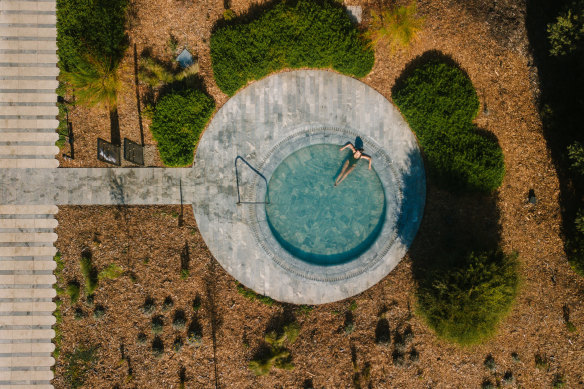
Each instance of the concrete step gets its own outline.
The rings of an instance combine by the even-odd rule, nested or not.
[[[55,205],[0,205],[0,214],[17,215],[15,214],[38,215],[52,215],[58,213],[58,207]]]
[[[55,361],[52,357],[14,357],[10,358],[0,358],[0,367],[6,367],[13,366],[11,367],[22,366],[22,367],[29,366],[47,366],[49,367],[53,365]]]
[[[15,23],[38,24],[56,24],[56,14],[40,14],[18,13],[0,13],[0,23]]]
[[[13,155],[45,155],[50,156],[59,153],[59,148],[55,146],[4,146],[0,145],[0,156]]]
[[[53,233],[4,233],[0,232],[0,242],[54,242],[57,240],[57,234]]]
[[[56,279],[54,275],[4,275],[0,274],[0,285],[51,285],[56,283]],[[8,247],[0,247],[2,250]],[[37,249],[45,247],[33,247]]]
[[[58,59],[57,55],[52,53],[51,54],[29,53],[3,53],[0,57],[1,63],[16,63],[29,64],[28,65],[36,63],[40,64],[53,63],[57,63]]]
[[[51,326],[55,324],[56,318],[52,315],[45,315],[43,316],[0,316],[0,329],[3,326],[25,326],[23,325],[32,326]],[[0,349],[1,349],[5,346],[1,346]]]
[[[53,247],[0,247],[0,257],[23,256],[54,256],[57,250]]]
[[[53,339],[55,334],[54,330],[50,329],[36,330],[4,330],[0,329],[0,340],[3,339]]]
[[[56,39],[57,32],[55,27],[45,28],[21,27],[8,27],[0,26],[0,36],[9,37],[23,37],[46,38],[52,38]]]
[[[24,117],[33,117],[37,118],[41,117],[46,118],[55,118],[58,114],[58,108],[55,106],[0,106],[0,117],[5,116],[13,117],[17,115]],[[5,141],[3,135],[0,141]]]
[[[4,133],[0,134],[0,142],[44,142],[48,143],[53,144],[59,139],[59,135],[55,132],[56,133],[19,133],[16,132],[12,133]],[[44,108],[50,108],[48,107],[41,107]],[[7,108],[5,107],[0,107],[1,108]]]
[[[32,384],[22,384],[18,383],[20,384],[2,386],[1,389],[54,389],[54,386],[51,384],[38,383]]]
[[[0,10],[27,10],[50,11],[56,11],[56,1],[41,1],[43,2],[35,1],[27,1],[5,0],[0,1]]]
[[[52,302],[2,302],[0,305],[0,313],[9,313],[13,312],[18,313],[33,313],[28,316],[46,316],[48,311],[49,317],[56,308],[56,304]],[[23,276],[26,277],[39,277],[37,276]],[[0,277],[4,277],[1,274]]]
[[[59,225],[56,219],[0,219],[0,233],[3,229],[26,228],[34,228],[38,229],[55,228]]]
[[[54,298],[56,295],[56,291],[51,287],[49,288],[45,288],[11,289],[0,289],[0,298],[8,299],[21,298]]]
[[[57,48],[56,42],[44,41],[39,41],[5,40],[0,40],[0,50],[4,49],[15,50],[50,50],[56,52]]]
[[[0,102],[7,103],[30,102],[53,103],[57,103],[57,94],[53,91],[47,91],[43,93],[0,93]],[[18,128],[16,127],[10,127],[6,126],[5,128]]]
[[[39,371],[0,371],[0,381],[26,381],[30,380],[39,381],[48,381],[53,379],[54,373],[50,370],[43,370]],[[19,389],[22,385],[18,385]],[[1,387],[4,388],[4,386]]]
[[[0,156],[0,168],[55,168],[59,167],[59,161],[53,158],[54,159],[2,159]]]
[[[0,73],[4,76],[57,76],[59,73],[59,68],[55,65],[56,66],[35,67],[37,66],[23,67],[2,67]],[[43,46],[39,43],[40,47]],[[0,88],[0,92],[3,88]]]
[[[57,80],[3,80],[1,84],[3,89],[56,89],[59,84]],[[0,59],[6,55],[0,55]],[[23,56],[22,54],[18,56]],[[56,57],[55,60],[56,63]]]
[[[29,271],[37,270],[40,271],[53,271],[57,264],[53,261],[13,261],[7,260],[5,261],[0,261],[0,271],[7,271],[11,270],[24,271],[28,270]]]
[[[46,119],[37,119],[39,120],[31,119],[0,119],[0,128],[4,127],[7,128],[53,128],[57,128],[59,124],[58,120]],[[56,93],[55,95],[56,99]]]

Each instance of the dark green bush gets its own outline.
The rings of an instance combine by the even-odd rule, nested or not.
[[[166,311],[170,310],[174,306],[174,302],[171,296],[167,296],[164,300],[162,306],[162,311]]]
[[[163,329],[164,321],[162,316],[157,316],[152,319],[151,324],[151,329],[153,334],[158,334],[162,333]]]
[[[153,298],[149,297],[147,298],[146,299],[144,304],[141,308],[142,312],[146,315],[151,315],[155,310],[155,302]]]
[[[405,79],[398,81],[393,91],[393,99],[416,134],[425,155],[429,173],[440,184],[447,187],[471,191],[491,192],[500,186],[504,175],[504,164],[502,151],[496,139],[485,131],[477,130],[472,122],[478,111],[479,105],[477,95],[471,82],[464,72],[457,67],[441,60],[432,59],[414,69]]]
[[[98,274],[97,269],[93,266],[92,259],[92,252],[87,248],[81,252],[80,268],[85,280],[85,288],[87,295],[91,295],[96,289],[98,285]]]
[[[215,104],[212,98],[199,90],[191,89],[180,91],[174,91],[161,97],[156,106],[151,129],[154,137],[157,142],[161,158],[166,166],[184,166],[189,165],[193,162],[195,146],[201,133],[214,110]]]
[[[75,281],[72,281],[67,284],[67,293],[69,296],[72,304],[74,304],[78,301],[80,293],[80,286],[79,282]]]
[[[118,63],[121,59],[127,46],[127,41],[125,33],[126,10],[129,0],[57,0],[57,40],[59,60],[59,66],[62,70],[71,72],[80,67],[86,65],[86,56],[90,54],[96,57],[108,58]]]
[[[214,75],[219,88],[228,95],[232,95],[250,80],[259,79],[277,70],[284,68],[332,68],[342,73],[362,77],[369,73],[374,63],[374,53],[367,40],[362,38],[343,7],[328,0],[282,0],[270,5],[255,18],[236,18],[219,26],[211,35],[210,48]]]
[[[516,293],[518,285],[518,279],[516,271],[516,255],[506,255],[498,250],[497,252],[481,252],[477,254],[472,253],[460,259],[455,265],[438,267],[428,271],[433,276],[420,283],[418,290],[418,311],[428,324],[436,331],[439,336],[463,345],[476,344],[493,334],[499,321],[509,310]]]

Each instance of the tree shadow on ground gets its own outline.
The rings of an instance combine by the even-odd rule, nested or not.
[[[549,1],[539,0],[527,0],[527,6],[526,23],[529,43],[538,74],[540,86],[539,110],[543,125],[543,132],[560,182],[560,206],[562,217],[563,231],[568,241],[575,235],[574,222],[578,209],[584,205],[584,182],[570,167],[570,162],[567,156],[567,147],[575,141],[584,142],[584,131],[582,131],[582,112],[584,112],[584,54],[567,56],[553,57],[549,53],[551,47],[548,40],[547,26],[555,21],[556,17],[568,6],[574,4],[572,0]]]

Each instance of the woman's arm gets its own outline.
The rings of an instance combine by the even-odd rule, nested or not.
[[[372,165],[372,159],[369,155],[363,154],[362,154],[361,158],[367,159],[369,162],[369,167],[368,165],[369,170],[371,169]]]
[[[355,149],[351,142],[347,142],[341,149],[340,147],[340,151],[344,150],[345,148],[350,147],[353,152],[355,152]]]

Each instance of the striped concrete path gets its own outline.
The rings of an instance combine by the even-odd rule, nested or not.
[[[55,278],[53,274],[56,235],[53,231],[57,224],[54,215],[58,208],[53,204],[17,206],[0,203],[0,228],[0,389],[51,388],[53,358],[51,357],[55,306],[53,302]],[[56,0],[0,0],[0,173],[11,169],[40,171],[58,167],[58,162],[53,156],[59,151],[54,142],[59,138],[54,129],[58,126],[55,88],[59,85],[56,79],[58,74],[56,48]],[[0,193],[7,191],[6,183],[0,183]],[[23,183],[28,177],[22,176]]]

